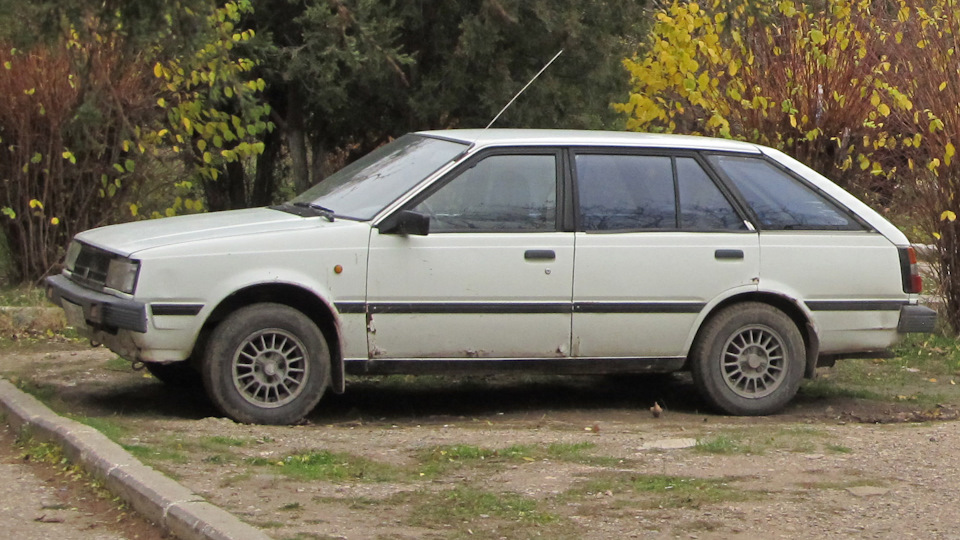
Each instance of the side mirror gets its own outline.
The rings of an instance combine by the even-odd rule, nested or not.
[[[429,233],[430,223],[430,219],[427,215],[409,210],[403,210],[392,215],[379,224],[378,228],[382,234],[420,235],[424,236]]]

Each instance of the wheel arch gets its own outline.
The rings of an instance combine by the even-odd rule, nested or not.
[[[341,343],[340,320],[334,307],[326,300],[312,291],[303,287],[287,283],[267,283],[247,286],[225,297],[214,309],[204,322],[199,334],[192,357],[198,359],[202,358],[210,335],[215,327],[229,315],[239,309],[256,303],[267,302],[286,305],[303,313],[315,323],[327,341],[331,356],[330,377],[332,389],[335,393],[342,393],[345,388],[345,380],[343,358]]]
[[[687,368],[690,361],[689,356],[707,324],[720,312],[732,305],[747,302],[757,302],[769,305],[785,313],[796,325],[803,339],[806,352],[804,378],[813,378],[817,364],[819,353],[819,339],[814,325],[810,316],[795,299],[771,292],[755,291],[729,297],[714,305],[700,323],[688,349]]]

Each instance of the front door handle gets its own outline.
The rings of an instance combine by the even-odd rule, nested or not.
[[[715,258],[718,260],[742,260],[744,257],[744,251],[737,249],[719,249],[715,251]]]
[[[525,260],[556,260],[556,255],[554,251],[555,250],[536,249],[525,250]]]

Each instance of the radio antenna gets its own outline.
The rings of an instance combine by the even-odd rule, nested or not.
[[[546,63],[520,91],[505,105],[484,129],[490,128],[497,120],[540,75],[563,53],[563,49],[560,49],[550,61]]]

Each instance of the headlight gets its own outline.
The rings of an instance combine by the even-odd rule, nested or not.
[[[140,263],[129,259],[112,259],[109,264],[105,282],[105,286],[128,294],[132,294],[136,284]]]
[[[82,249],[82,245],[75,240],[70,243],[66,253],[65,266],[68,270],[73,271]]]

